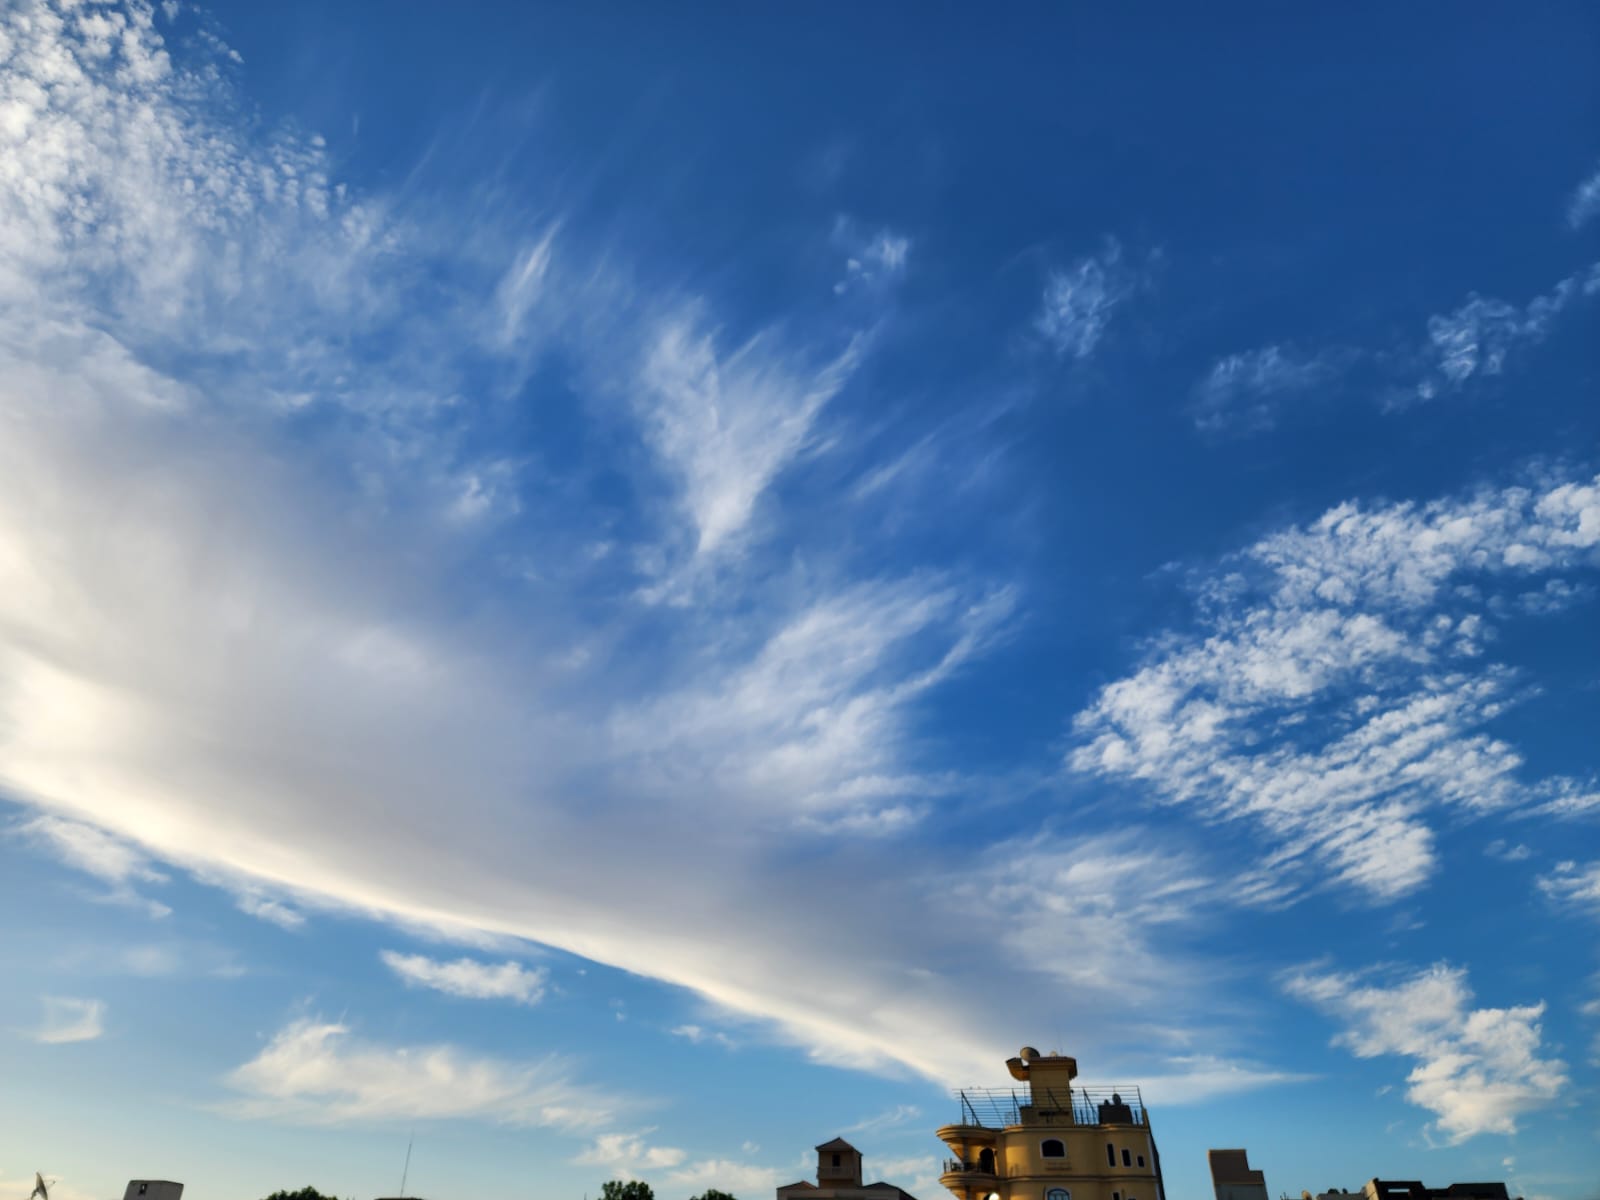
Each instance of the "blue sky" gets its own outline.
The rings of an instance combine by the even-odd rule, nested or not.
[[[1594,1200],[1600,1172],[1600,790],[1593,736],[1600,719],[1600,147],[1592,7],[1417,6],[1352,13],[738,6],[127,5],[15,0],[0,13],[0,937],[0,1197],[22,1199],[42,1169],[62,1200],[114,1197],[130,1176],[182,1178],[200,1200],[310,1184],[360,1198],[394,1189],[410,1138],[412,1193],[580,1196],[627,1174],[678,1200],[715,1185],[748,1200],[809,1173],[809,1146],[844,1133],[873,1172],[930,1200],[953,1085],[993,1084],[1023,1042],[1076,1053],[1088,1081],[1144,1086],[1173,1197],[1206,1195],[1205,1148],[1245,1144],[1277,1191],[1359,1186],[1367,1177],[1502,1178],[1531,1199]]]

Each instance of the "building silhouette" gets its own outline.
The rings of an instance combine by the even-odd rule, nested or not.
[[[1269,1200],[1263,1172],[1249,1166],[1247,1150],[1241,1149],[1212,1149],[1207,1152],[1216,1200]]]
[[[1005,1065],[1023,1089],[966,1089],[957,1093],[961,1108],[959,1121],[938,1128],[937,1135],[954,1157],[945,1163],[940,1182],[960,1200],[1164,1200],[1158,1154],[1138,1087],[1091,1091],[1073,1086],[1078,1071],[1075,1058],[1025,1047]]]
[[[863,1184],[863,1155],[841,1137],[815,1147],[818,1157],[817,1182],[801,1181],[776,1188],[776,1200],[916,1200],[911,1195],[895,1185],[885,1182]]]

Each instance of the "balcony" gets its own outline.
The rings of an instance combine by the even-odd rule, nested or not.
[[[971,1163],[958,1160],[946,1160],[943,1165],[942,1175],[948,1175],[961,1174],[994,1177],[996,1173],[992,1165],[986,1165],[982,1163]]]
[[[940,1135],[943,1140],[946,1130],[993,1130],[1026,1125],[1040,1126],[1122,1124],[1149,1125],[1148,1116],[1138,1086],[1131,1085],[1115,1088],[961,1089],[955,1093],[960,1105],[959,1124],[941,1128]]]

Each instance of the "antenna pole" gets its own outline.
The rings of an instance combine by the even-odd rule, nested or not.
[[[409,1161],[411,1156],[412,1146],[414,1139],[414,1132],[408,1138],[408,1143],[399,1194],[402,1200],[406,1195],[406,1186],[409,1170]]]

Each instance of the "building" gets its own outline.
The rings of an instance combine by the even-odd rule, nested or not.
[[[125,1189],[124,1200],[181,1200],[184,1187],[183,1183],[164,1180],[131,1180]]]
[[[1247,1150],[1241,1149],[1212,1149],[1207,1152],[1216,1200],[1269,1200],[1263,1172],[1249,1166]]]
[[[863,1185],[863,1155],[841,1137],[814,1147],[818,1155],[817,1182],[801,1181],[776,1188],[776,1200],[916,1200],[909,1193],[885,1181]]]
[[[958,1092],[961,1119],[936,1131],[954,1157],[945,1163],[940,1182],[960,1200],[1164,1200],[1158,1154],[1138,1088],[1092,1091],[1072,1086],[1078,1069],[1074,1058],[1025,1047],[1006,1064],[1014,1080],[1027,1085],[1023,1096],[1015,1089],[968,1089]]]

